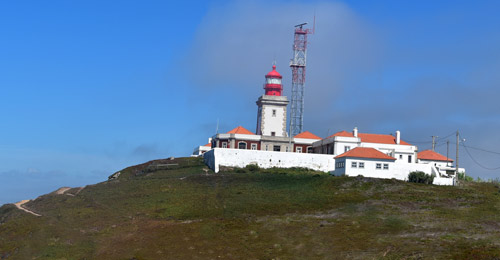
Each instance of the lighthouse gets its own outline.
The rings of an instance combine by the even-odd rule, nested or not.
[[[265,79],[264,88],[265,92],[256,102],[258,107],[257,122],[257,127],[256,134],[259,135],[266,136],[287,137],[287,133],[286,129],[287,123],[287,106],[289,102],[286,96],[282,96],[283,88],[282,81],[282,77],[276,69],[276,65],[273,64],[272,71],[265,75]]]

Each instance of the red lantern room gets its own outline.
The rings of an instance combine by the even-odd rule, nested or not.
[[[272,71],[270,72],[265,76],[266,80],[264,87],[265,91],[265,95],[277,96],[281,96],[282,94],[283,87],[282,86],[282,76],[276,71],[276,67],[274,64],[272,68]]]

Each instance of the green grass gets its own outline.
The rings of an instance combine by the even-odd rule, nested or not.
[[[228,169],[217,174],[207,170],[199,158],[177,158],[173,160],[159,160],[123,169],[119,178],[86,187],[75,196],[47,194],[25,205],[44,216],[38,217],[27,214],[10,205],[0,206],[0,258],[15,259],[421,259],[498,259],[500,251],[500,193],[498,184],[469,182],[459,187],[444,187],[377,179],[338,177],[303,169]],[[77,188],[69,192],[76,195]]]

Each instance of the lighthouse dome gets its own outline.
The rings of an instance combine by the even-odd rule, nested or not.
[[[276,71],[276,65],[273,65],[272,69],[273,70],[269,72],[265,77],[267,78],[271,77],[276,78],[280,78],[281,80],[282,76]]]
[[[274,64],[272,68],[272,71],[265,75],[266,80],[264,86],[265,91],[265,95],[280,96],[282,95],[283,86],[282,85],[282,76],[276,71],[276,67]]]

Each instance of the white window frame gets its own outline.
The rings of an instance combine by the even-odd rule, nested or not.
[[[354,160],[351,164],[351,168],[357,168],[357,162],[354,162]]]
[[[347,152],[351,149],[350,146],[345,146],[344,148],[344,152]]]
[[[357,168],[364,169],[364,162],[359,162],[359,167]]]
[[[383,164],[383,169],[385,170],[389,170],[389,164]]]
[[[376,169],[378,170],[382,169],[382,164],[380,163],[376,163]]]
[[[222,148],[227,148],[227,142],[222,142]]]
[[[256,143],[252,143],[251,146],[251,150],[257,150],[257,144]]]
[[[272,111],[272,117],[276,117],[277,111],[278,110],[274,109]]]
[[[302,148],[303,147],[299,146],[297,147],[296,148],[296,152],[298,153],[302,153]]]

